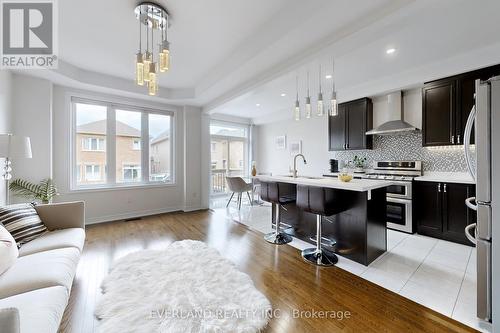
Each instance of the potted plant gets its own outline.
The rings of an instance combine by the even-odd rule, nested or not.
[[[36,200],[40,201],[44,204],[51,203],[54,196],[59,195],[58,191],[56,187],[51,178],[47,178],[42,180],[39,184],[35,184],[25,180],[21,179],[16,179],[10,183],[9,188],[15,195],[27,198],[31,200]]]
[[[359,173],[363,173],[366,163],[366,157],[360,157],[356,155],[355,155],[353,160],[352,162],[354,166],[355,169],[354,172]]]

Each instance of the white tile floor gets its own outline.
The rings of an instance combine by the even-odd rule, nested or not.
[[[476,297],[476,279],[475,260],[476,252],[474,248],[416,234],[410,235],[388,229],[387,237],[388,251],[373,262],[368,267],[340,256],[337,266],[359,276],[463,323],[484,332],[491,332],[491,327],[477,319],[475,315]],[[220,198],[212,201],[212,206],[215,212],[226,218],[242,223],[257,231],[264,233],[271,232],[271,206],[267,204],[250,207],[247,201],[243,203],[240,212],[234,203],[225,209],[227,198]],[[301,250],[312,245],[295,238],[290,245]]]

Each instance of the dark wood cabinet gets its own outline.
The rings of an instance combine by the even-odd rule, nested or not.
[[[371,100],[366,98],[356,100],[339,104],[339,112],[338,116],[329,116],[329,151],[371,149],[372,147],[372,136],[367,136],[365,133],[373,127],[373,113]]]
[[[335,151],[344,150],[346,147],[345,143],[346,133],[346,105],[340,104],[338,107],[338,116],[329,116],[329,151]]]
[[[468,117],[474,104],[475,82],[478,79],[486,80],[494,76],[500,75],[500,65],[494,66],[435,81],[425,83],[422,92],[422,134],[423,146],[462,145],[464,140],[465,128]],[[471,135],[471,142],[474,143],[474,135]]]
[[[425,86],[422,93],[423,101],[423,112],[422,133],[424,146],[445,145],[451,145],[455,129],[455,108],[456,84],[455,80],[443,80]]]
[[[416,213],[417,231],[422,234],[437,237],[442,234],[442,197],[438,187],[441,184],[432,182],[416,182],[415,187],[415,192],[413,196],[415,207],[414,212]]]
[[[464,230],[467,225],[475,222],[476,218],[476,214],[465,206],[465,199],[474,196],[475,189],[475,185],[452,183],[424,182],[415,182],[414,202],[415,206],[414,215],[416,221],[418,233],[468,245],[473,245],[466,239]]]

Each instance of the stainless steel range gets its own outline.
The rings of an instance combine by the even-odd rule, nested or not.
[[[414,178],[422,175],[422,161],[377,161],[372,171],[362,175],[362,178],[369,179],[379,179],[390,180],[394,184],[387,187],[387,227],[393,229],[409,233],[415,233],[412,218],[412,183]]]

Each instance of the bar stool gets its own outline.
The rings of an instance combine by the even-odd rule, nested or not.
[[[344,200],[342,200],[340,192],[333,189],[313,186],[297,185],[297,189],[296,206],[306,212],[316,214],[316,248],[308,248],[302,251],[302,258],[308,262],[320,266],[334,266],[338,261],[338,257],[332,252],[322,248],[321,244],[322,236],[322,216],[329,216],[337,214],[345,210]]]
[[[264,237],[265,240],[271,243],[279,245],[286,244],[292,241],[292,237],[284,233],[280,230],[280,206],[295,202],[296,197],[294,193],[289,193],[292,191],[287,191],[287,187],[283,184],[272,182],[261,181],[260,195],[262,200],[269,202],[274,206],[276,204],[276,222],[275,231],[267,234]]]

